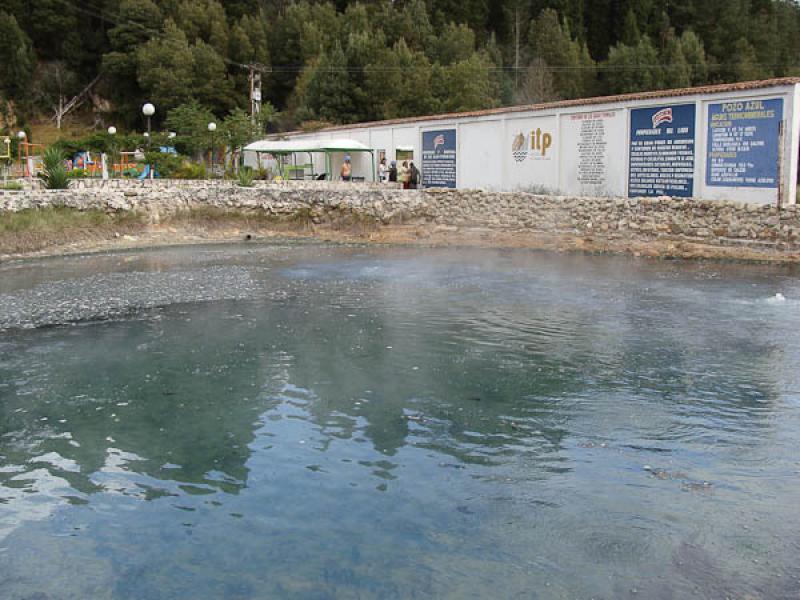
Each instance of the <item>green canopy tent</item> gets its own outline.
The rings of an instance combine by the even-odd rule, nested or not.
[[[374,150],[362,143],[352,139],[330,139],[328,140],[305,140],[279,141],[265,140],[254,142],[245,147],[244,152],[255,152],[260,166],[260,154],[268,154],[281,157],[300,154],[308,154],[311,161],[313,177],[313,154],[325,154],[326,180],[332,180],[332,168],[331,155],[335,153],[370,153],[372,170],[371,181],[376,181],[376,174]]]

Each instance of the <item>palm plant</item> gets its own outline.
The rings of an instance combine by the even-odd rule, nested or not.
[[[45,151],[43,156],[44,170],[39,175],[43,182],[46,189],[54,189],[59,190],[68,188],[71,182],[64,164],[64,154],[60,149],[54,146],[50,146]]]
[[[255,172],[251,167],[245,166],[240,168],[237,174],[237,184],[242,187],[252,187],[255,177]]]

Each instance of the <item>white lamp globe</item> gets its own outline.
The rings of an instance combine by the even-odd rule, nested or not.
[[[150,136],[151,135],[147,132],[144,132],[143,135],[145,138],[149,138]]]
[[[176,132],[171,132],[173,131],[169,132],[168,137],[171,139],[176,137]]]
[[[155,111],[155,106],[151,103],[145,103],[142,108],[142,113],[146,116],[150,117],[150,116],[154,115]]]
[[[112,126],[109,126],[107,132],[108,130],[108,134],[113,135],[114,135],[118,132],[117,131],[116,127]]]
[[[208,125],[208,131],[213,132],[215,131],[217,127],[216,124],[217,123],[211,122]]]
[[[19,131],[17,134],[17,138],[21,140],[24,140],[27,136],[25,132],[23,131]]]

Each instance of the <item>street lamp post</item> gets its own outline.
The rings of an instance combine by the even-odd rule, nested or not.
[[[211,153],[210,158],[211,178],[214,179],[214,133],[217,127],[215,122],[210,122],[208,125],[208,131],[210,132],[211,140]]]
[[[147,150],[151,149],[150,148],[151,118],[155,113],[156,110],[154,105],[148,102],[143,105],[142,110],[143,115],[146,117],[147,123],[147,132],[145,133]],[[148,165],[150,170],[150,179],[153,179],[153,170],[152,165]]]
[[[146,117],[147,121],[147,129],[148,135],[151,131],[151,118],[155,113],[155,106],[151,103],[145,103],[142,108],[142,114]]]
[[[117,131],[116,127],[110,125],[107,130],[110,137],[110,141],[109,146],[111,162],[111,177],[114,178],[116,159],[116,153],[114,141],[114,136],[116,135]]]
[[[25,142],[27,136],[25,132],[21,130],[17,133],[18,143],[18,155],[20,166],[20,174],[24,177],[26,172],[26,168],[23,164],[22,155],[22,148]],[[27,155],[27,149],[26,151],[26,157]]]

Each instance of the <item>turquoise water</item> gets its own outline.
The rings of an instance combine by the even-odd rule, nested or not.
[[[174,249],[0,264],[0,599],[211,598],[645,598],[796,599],[800,597],[800,276],[791,268],[714,263],[687,263],[505,251],[373,248],[308,245],[239,246]]]

